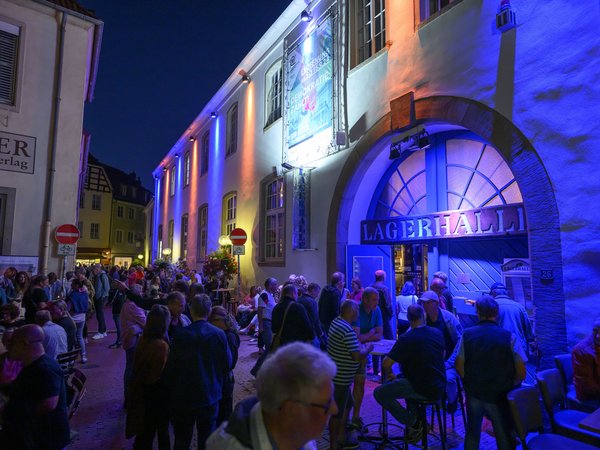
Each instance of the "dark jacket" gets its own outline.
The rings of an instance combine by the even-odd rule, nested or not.
[[[341,299],[342,294],[338,288],[329,284],[323,288],[320,295],[318,304],[319,312],[319,321],[328,328],[330,324],[340,313]]]
[[[284,345],[292,342],[299,341],[308,342],[312,341],[315,337],[312,324],[309,319],[304,307],[293,299],[289,297],[283,297],[273,310],[272,317],[272,329],[274,334],[279,333],[283,324],[283,328],[280,340],[280,345]],[[284,325],[283,320],[288,305],[290,305]]]
[[[313,326],[313,330],[316,337],[320,337],[323,333],[319,319],[318,306],[316,300],[310,296],[305,294],[298,298],[298,303],[302,305],[306,310],[308,317],[311,322]]]
[[[213,405],[221,399],[223,383],[231,368],[232,359],[225,334],[222,330],[210,324],[205,320],[198,320],[176,334],[173,339],[169,356],[165,371],[166,385],[170,387],[170,406],[173,412],[180,414],[185,414],[205,406]]]

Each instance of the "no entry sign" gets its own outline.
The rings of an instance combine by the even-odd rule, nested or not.
[[[78,241],[80,234],[78,229],[75,225],[71,224],[64,224],[56,228],[55,234],[55,238],[58,243],[63,244],[74,244]]]
[[[229,237],[233,245],[240,246],[245,244],[247,240],[247,235],[245,231],[243,229],[239,228],[234,228],[230,233]]]

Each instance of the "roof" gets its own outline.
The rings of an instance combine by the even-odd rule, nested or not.
[[[56,5],[87,16],[98,19],[98,18],[92,10],[87,9],[80,5],[77,1],[73,0],[47,0],[47,1]]]
[[[88,160],[88,164],[96,165],[102,167],[108,177],[113,189],[113,199],[138,204],[143,206],[147,205],[152,197],[152,192],[144,187],[141,182],[140,177],[133,171],[128,174],[119,169],[108,165],[101,162],[90,153]],[[126,187],[126,192],[124,195],[122,186]]]

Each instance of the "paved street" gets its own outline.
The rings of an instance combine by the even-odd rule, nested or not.
[[[77,364],[87,376],[87,392],[78,411],[71,421],[71,427],[79,433],[68,449],[76,450],[132,449],[134,441],[125,439],[125,411],[123,410],[122,377],[125,361],[125,355],[122,349],[109,350],[108,345],[114,342],[115,333],[109,333],[108,337],[99,341],[90,341],[88,348],[88,364]],[[234,398],[237,401],[253,394],[253,377],[248,373],[257,357],[256,345],[250,342],[250,337],[242,335],[239,359],[235,372],[236,382]],[[372,391],[379,383],[369,380],[367,384],[362,416],[366,424],[381,421],[381,408],[377,406],[372,396]],[[460,410],[456,415],[454,430],[448,417],[448,434],[449,448],[462,448],[464,430]],[[482,449],[495,449],[495,440],[484,432],[482,436]],[[436,435],[429,435],[429,446],[433,449],[442,448]],[[328,449],[327,430],[319,443],[319,449]],[[378,448],[373,443],[361,443],[361,449],[369,449]],[[112,319],[107,308],[107,320],[110,330],[112,323]],[[377,435],[377,426],[371,426],[369,430],[372,435]],[[392,425],[390,429],[392,435],[402,432]],[[89,322],[90,331],[96,328],[94,322]],[[390,416],[390,423],[396,423]]]

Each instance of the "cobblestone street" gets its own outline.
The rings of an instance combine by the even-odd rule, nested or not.
[[[89,340],[88,349],[88,364],[76,364],[87,376],[87,392],[78,411],[71,421],[71,427],[79,433],[68,448],[72,450],[90,450],[129,449],[133,448],[133,440],[125,440],[125,412],[123,405],[122,377],[125,363],[125,355],[123,349],[109,349],[108,346],[114,341],[115,333],[109,333],[108,337],[98,341]],[[249,336],[242,335],[238,362],[235,370],[236,384],[234,395],[235,402],[254,394],[253,379],[249,372],[257,357],[256,345]],[[372,391],[379,384],[373,379],[368,379],[365,391],[365,398],[361,414],[366,424],[381,421],[381,409],[373,399]],[[448,415],[448,448],[462,448],[464,429],[460,410],[456,413],[454,429]],[[495,449],[495,439],[484,432],[482,436],[481,449]],[[429,435],[429,448],[436,449],[441,448],[436,425],[434,434]],[[323,437],[319,442],[319,449],[328,449],[327,430],[325,430]],[[363,442],[360,449],[369,449],[378,448],[375,444]],[[390,429],[390,435],[401,435],[402,431],[392,425]],[[377,436],[377,424],[369,428],[369,435]],[[94,323],[90,321],[88,325],[91,331],[96,328]],[[106,316],[110,326],[111,320],[107,310]],[[388,415],[390,424],[397,423]],[[413,445],[409,448],[419,448]]]

